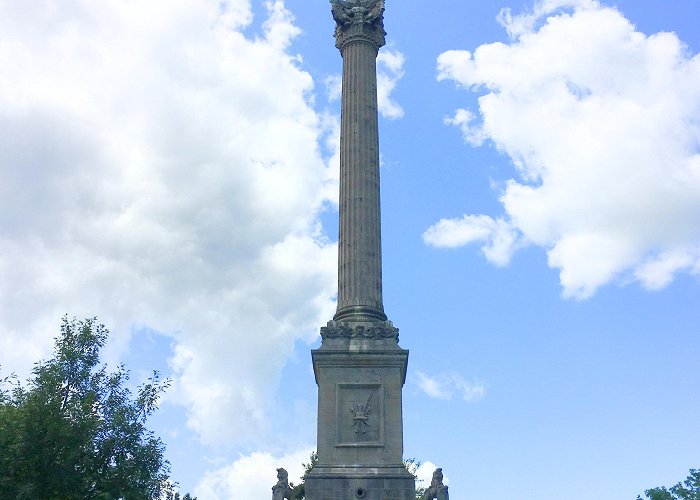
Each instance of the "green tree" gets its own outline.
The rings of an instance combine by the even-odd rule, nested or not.
[[[165,446],[145,425],[147,418],[156,410],[159,397],[169,385],[169,381],[161,381],[157,372],[133,394],[126,386],[130,374],[121,364],[112,374],[100,363],[99,354],[108,337],[108,330],[94,318],[81,321],[64,319],[59,336],[55,340],[53,359],[35,364],[26,387],[18,383],[15,377],[6,377],[0,387],[0,490],[2,498],[55,500],[80,499],[110,500],[121,499],[135,500],[160,498],[167,493],[170,468],[163,455]]]
[[[310,455],[308,463],[301,463],[304,468],[304,474],[300,479],[301,483],[297,485],[290,483],[290,487],[293,489],[294,499],[297,500],[303,500],[305,497],[305,481],[308,475],[314,468],[318,462],[318,455],[316,451],[313,451]]]
[[[668,489],[665,487],[659,487],[644,491],[646,500],[700,500],[700,469],[691,469],[689,475],[683,483],[680,482]],[[638,496],[636,500],[642,500],[642,496]]]
[[[421,500],[427,489],[419,484],[424,481],[418,479],[417,472],[422,463],[415,458],[409,458],[404,460],[404,464],[409,473],[413,475],[416,480],[416,499]]]

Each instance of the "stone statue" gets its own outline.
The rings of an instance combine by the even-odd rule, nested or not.
[[[443,474],[441,468],[437,468],[433,474],[433,475],[430,487],[428,488],[423,496],[422,500],[449,500],[448,487],[443,484]]]
[[[332,13],[334,18],[338,25],[343,26],[351,24],[371,24],[378,20],[383,19],[383,15],[385,7],[384,0],[330,0],[332,5]]]
[[[336,39],[341,39],[344,30],[355,25],[361,25],[366,26],[376,31],[379,45],[383,45],[386,33],[384,30],[383,18],[385,7],[384,0],[330,0],[333,17],[337,24],[336,31]]]
[[[288,477],[288,472],[283,468],[277,468],[277,475],[278,481],[272,488],[272,500],[293,500],[293,489],[289,486]]]

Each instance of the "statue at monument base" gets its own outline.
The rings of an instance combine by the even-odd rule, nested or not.
[[[428,488],[423,496],[422,500],[449,500],[448,487],[443,484],[443,474],[441,468],[437,468],[433,474],[433,475],[430,487]]]
[[[277,468],[277,475],[278,481],[272,488],[272,500],[293,500],[293,491],[289,484],[288,479],[288,472],[283,468]]]

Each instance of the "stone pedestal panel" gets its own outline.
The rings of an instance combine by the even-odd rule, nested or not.
[[[370,476],[364,477],[357,477],[340,476],[336,477],[309,477],[306,481],[306,500],[415,500],[415,486],[413,477],[399,477],[379,478]]]
[[[393,350],[357,352],[339,351],[320,348],[312,352],[315,375],[319,390],[319,408],[317,438],[320,467],[344,466],[351,465],[366,467],[402,464],[403,445],[402,404],[402,388],[404,383],[408,352],[396,346]]]

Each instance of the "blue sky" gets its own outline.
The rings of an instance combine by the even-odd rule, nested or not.
[[[439,2],[386,2],[387,43],[379,58],[385,312],[401,330],[401,345],[411,351],[404,395],[405,454],[426,462],[424,478],[436,464],[444,469],[453,499],[526,500],[633,499],[646,488],[680,481],[700,459],[699,291],[700,233],[700,4],[692,2],[561,0],[508,2],[443,0]],[[279,465],[296,478],[315,441],[316,395],[309,350],[319,344],[318,329],[334,314],[340,57],[332,41],[333,23],[327,1],[89,1],[0,0],[0,127],[5,138],[0,146],[0,366],[25,375],[35,360],[48,356],[62,315],[97,316],[113,331],[105,359],[128,364],[136,382],[155,367],[175,382],[151,423],[167,444],[175,480],[202,499],[229,499],[245,488],[249,498],[268,498]]]

